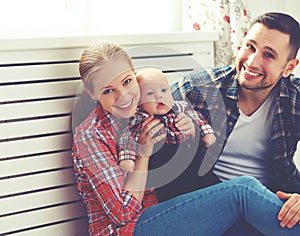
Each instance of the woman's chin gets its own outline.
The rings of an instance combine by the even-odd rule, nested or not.
[[[112,115],[116,117],[121,118],[127,119],[135,115],[136,109],[115,109],[112,114]]]

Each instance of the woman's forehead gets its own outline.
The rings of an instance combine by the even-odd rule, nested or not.
[[[132,68],[131,67],[128,63],[122,62],[107,62],[98,70],[93,74],[92,78],[94,86],[98,89],[108,86],[109,86],[109,84],[113,83],[113,81],[118,79],[127,73],[132,72]]]

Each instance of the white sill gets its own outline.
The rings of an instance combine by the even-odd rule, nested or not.
[[[179,31],[177,32],[158,33],[142,34],[132,34],[110,35],[101,35],[79,36],[48,37],[22,38],[10,38],[0,39],[0,51],[9,51],[34,49],[61,48],[72,48],[85,47],[96,41],[101,40],[108,40],[113,41],[120,44],[124,46],[133,45],[143,45],[160,44],[200,42],[212,42],[218,40],[218,35],[217,31],[203,31],[187,32]]]

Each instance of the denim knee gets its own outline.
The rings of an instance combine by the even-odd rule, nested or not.
[[[248,176],[244,175],[246,176],[241,176],[236,178],[235,181],[236,179],[236,183],[237,183],[248,186],[262,186],[261,182],[259,182],[256,178],[251,176]]]

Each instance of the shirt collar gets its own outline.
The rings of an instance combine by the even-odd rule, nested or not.
[[[226,91],[225,93],[227,97],[233,99],[233,100],[237,100],[238,98],[238,91],[239,83],[238,85],[237,75],[236,75],[230,79],[228,83],[222,85],[221,88],[225,89]],[[281,77],[279,81],[278,82],[280,97],[289,97],[289,96],[288,82],[289,78]]]
[[[279,89],[280,97],[289,97],[289,89],[288,82],[290,78],[291,77],[281,77],[281,78],[278,83],[279,83]]]
[[[126,126],[124,125],[128,125],[128,120],[124,119],[120,119],[116,117],[111,115],[112,114],[105,110],[104,110],[101,104],[99,103],[98,102],[96,109],[95,114],[96,112],[96,119],[95,121],[97,126],[100,125],[102,129],[106,129],[113,133],[114,133],[123,129],[121,128]]]
[[[226,92],[225,91],[225,95],[229,98],[234,99],[232,100],[237,100],[238,98],[238,86],[239,88],[238,84],[237,75],[236,75],[232,77],[228,82],[223,84],[222,87]]]

